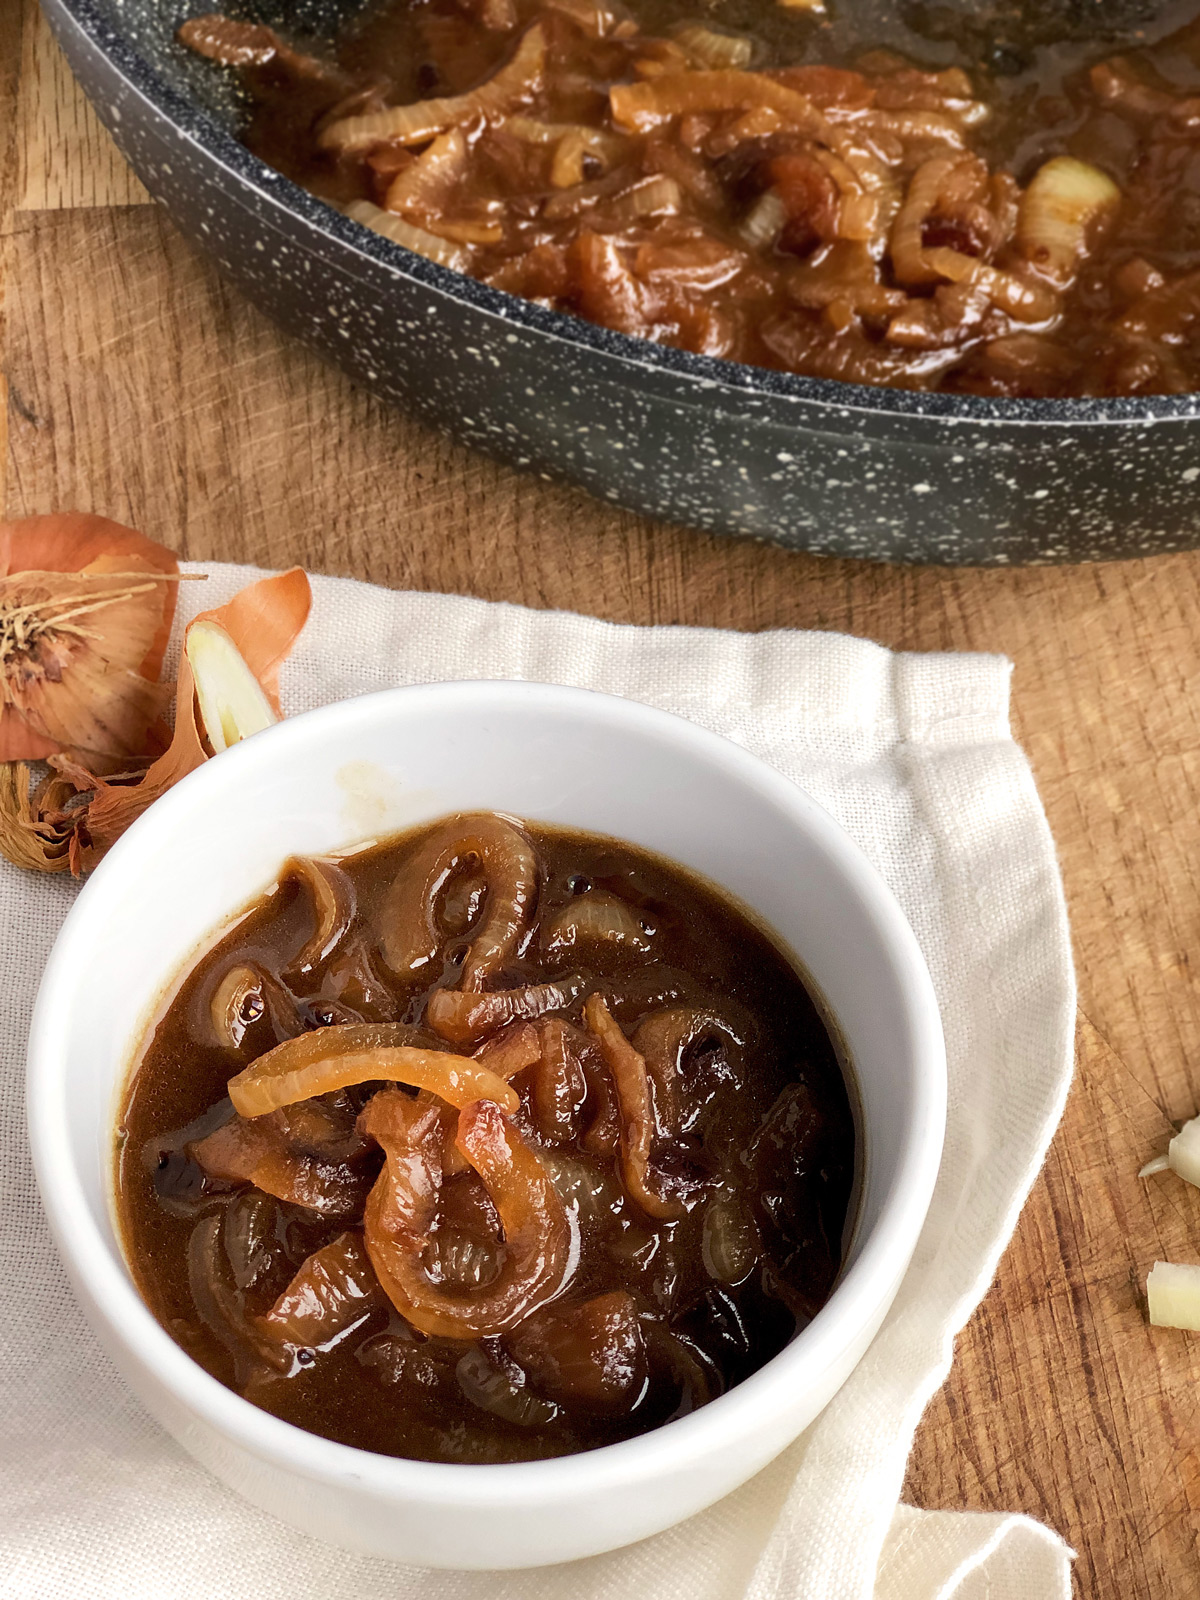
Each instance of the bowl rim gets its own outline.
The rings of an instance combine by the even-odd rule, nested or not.
[[[51,1230],[73,1282],[126,1355],[182,1406],[253,1456],[313,1482],[364,1489],[378,1497],[491,1510],[574,1501],[581,1492],[650,1481],[711,1457],[777,1415],[779,1390],[818,1379],[889,1298],[898,1260],[907,1264],[925,1221],[941,1161],[947,1094],[944,1043],[936,994],[914,934],[891,890],[860,848],[806,791],[736,744],[674,714],[597,691],[510,680],[466,680],[381,690],[298,714],[229,749],[186,777],[142,815],[100,863],[68,912],[45,967],[31,1022],[27,1063],[27,1122],[36,1176]],[[191,811],[237,791],[243,772],[286,765],[289,747],[319,743],[325,726],[355,718],[365,726],[432,705],[447,714],[463,703],[528,713],[548,704],[660,739],[723,770],[783,812],[834,864],[871,921],[896,975],[908,1029],[907,1053],[913,1075],[909,1136],[880,1215],[821,1311],[777,1356],[736,1387],[689,1415],[634,1438],[573,1455],[529,1462],[481,1465],[451,1464],[385,1456],[326,1439],[262,1411],[211,1376],[172,1339],[139,1295],[118,1244],[114,1253],[96,1223],[75,1166],[62,1107],[67,1092],[70,996],[104,920],[105,901],[120,895],[126,864],[167,844]]]
[[[412,279],[503,324],[518,325],[562,343],[589,348],[601,357],[704,389],[724,391],[732,404],[751,396],[763,403],[802,402],[846,414],[861,413],[894,418],[944,418],[970,423],[1032,427],[1069,424],[1073,427],[1141,426],[1200,417],[1200,394],[1034,399],[993,398],[872,386],[798,375],[697,354],[610,330],[576,317],[542,307],[433,262],[355,222],[253,156],[207,109],[169,84],[99,10],[96,0],[42,0],[45,11],[70,21],[117,71],[129,90],[170,121],[175,130],[248,187],[257,200],[307,224],[320,237],[388,269],[392,276]]]

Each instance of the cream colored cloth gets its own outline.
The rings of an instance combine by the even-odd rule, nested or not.
[[[898,1503],[909,1447],[922,1410],[949,1370],[953,1339],[985,1292],[1060,1115],[1071,1070],[1074,988],[1066,915],[1053,845],[1029,769],[1007,726],[1009,663],[995,656],[901,655],[837,634],[778,632],[750,636],[677,628],[646,630],[444,596],[388,592],[347,581],[315,579],[313,618],[283,676],[289,712],[391,685],[458,678],[522,678],[605,690],[674,711],[738,742],[810,791],[858,841],[898,894],[929,962],[942,1007],[949,1056],[949,1117],[943,1165],[927,1224],[893,1310],[858,1370],[806,1435],[751,1483],[700,1517],[630,1549],[561,1568],[495,1575],[423,1572],[326,1548],[253,1510],[209,1477],[146,1417],[115,1375],[79,1316],[42,1218],[26,1146],[21,1088],[25,1036],[40,970],[75,890],[69,882],[26,875],[0,861],[0,1044],[3,1072],[0,1090],[0,1593],[16,1600],[180,1600],[576,1600],[1068,1600],[1070,1553],[1055,1534],[1021,1516],[918,1511]],[[227,566],[180,595],[188,614],[222,601],[253,574]]]

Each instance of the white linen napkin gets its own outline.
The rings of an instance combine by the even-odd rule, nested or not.
[[[431,1573],[329,1548],[250,1508],[190,1460],[141,1410],[98,1350],[75,1305],[41,1215],[25,1139],[21,1081],[29,1016],[41,968],[75,890],[70,882],[0,867],[0,1594],[24,1600],[138,1600],[195,1593],[221,1600],[653,1600],[1069,1600],[1071,1552],[1054,1533],[1023,1516],[921,1511],[898,1504],[908,1452],[920,1414],[950,1368],[953,1339],[985,1292],[1061,1113],[1071,1071],[1075,990],[1065,909],[1052,841],[1027,763],[1009,734],[1009,663],[999,656],[898,654],[839,634],[780,632],[746,635],[682,628],[643,629],[447,596],[392,592],[345,580],[315,578],[313,617],[284,673],[283,698],[289,713],[391,685],[460,678],[521,678],[604,690],[674,711],[740,743],[808,790],[857,840],[897,893],[924,950],[941,1003],[949,1060],[949,1116],[943,1164],[926,1226],[894,1307],[859,1368],[807,1434],[751,1483],[692,1521],[624,1551],[557,1568],[501,1574]],[[208,566],[209,582],[182,586],[180,620],[221,602],[256,574],[242,567]]]

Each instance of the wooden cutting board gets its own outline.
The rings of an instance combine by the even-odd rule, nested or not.
[[[923,1507],[1020,1509],[1055,1526],[1079,1551],[1078,1590],[1090,1600],[1181,1600],[1200,1589],[1200,1339],[1145,1326],[1141,1283],[1154,1258],[1200,1259],[1200,1197],[1167,1182],[1140,1183],[1136,1169],[1200,1095],[1200,902],[1198,895],[1200,748],[1200,554],[1096,567],[985,572],[891,569],[797,555],[654,524],[485,460],[383,407],[282,337],[184,245],[127,172],[77,91],[30,0],[0,3],[0,287],[4,312],[0,361],[8,404],[0,414],[0,494],[9,517],[74,506],[125,520],[193,558],[292,564],[396,586],[454,591],[640,623],[839,629],[907,650],[1000,650],[1015,659],[1015,725],[1034,766],[1062,857],[1080,970],[1079,1067],[1064,1122],[991,1291],[959,1342],[953,1373],[920,1426],[905,1496]]]

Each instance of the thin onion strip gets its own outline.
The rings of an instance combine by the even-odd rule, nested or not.
[[[514,1090],[486,1066],[465,1057],[399,1043],[413,1031],[400,1024],[345,1024],[307,1033],[276,1046],[228,1082],[228,1093],[239,1114],[252,1118],[321,1094],[375,1080],[403,1083],[416,1089],[427,1089],[451,1105],[460,1108],[479,1100],[491,1100],[513,1113],[520,1102]]]

